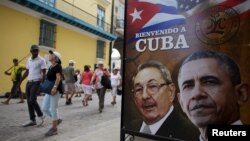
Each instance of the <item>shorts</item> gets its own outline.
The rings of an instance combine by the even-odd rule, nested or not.
[[[88,95],[92,95],[93,91],[93,89],[92,85],[88,85],[82,84],[82,86],[84,93]]]
[[[64,89],[65,91],[63,92],[68,93],[75,93],[76,89],[75,91],[76,87],[75,89],[75,84],[73,83],[65,83]]]

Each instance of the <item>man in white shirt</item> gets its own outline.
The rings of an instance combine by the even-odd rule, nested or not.
[[[23,123],[23,127],[32,126],[37,125],[35,111],[40,120],[38,124],[39,125],[43,124],[43,121],[45,117],[43,114],[37,101],[37,95],[39,95],[39,90],[40,84],[45,78],[46,68],[47,70],[46,64],[44,59],[38,55],[39,53],[39,49],[37,45],[32,45],[30,51],[32,55],[28,60],[26,66],[26,70],[23,76],[20,81],[20,82],[19,86],[26,77],[27,77],[28,81],[26,85],[26,89],[27,101],[29,112],[30,121],[24,124]]]
[[[199,51],[201,52],[196,52],[190,55],[185,59],[180,68],[178,78],[178,83],[180,91],[178,95],[179,101],[183,110],[187,115],[190,120],[199,128],[201,134],[199,139],[203,141],[208,141],[207,128],[208,125],[220,124],[243,124],[240,120],[240,106],[247,102],[249,98],[249,92],[247,84],[242,83],[241,80],[240,71],[238,65],[230,58],[224,54],[216,52],[210,51]]]

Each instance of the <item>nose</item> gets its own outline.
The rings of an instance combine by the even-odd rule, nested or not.
[[[149,97],[150,95],[148,91],[146,86],[144,87],[143,88],[142,98],[145,99]]]
[[[196,83],[192,92],[192,99],[197,99],[195,100],[205,98],[207,96],[206,93],[205,89],[198,83],[197,84]]]

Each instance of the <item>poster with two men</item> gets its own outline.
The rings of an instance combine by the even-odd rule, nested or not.
[[[124,74],[122,113],[121,140],[160,140],[193,141],[207,141],[211,135],[210,129],[214,125],[225,125],[225,131],[227,131],[226,125],[250,125],[250,40],[249,36],[250,30],[250,0],[127,0],[126,2]],[[212,132],[214,137],[220,134],[220,127]],[[236,129],[235,136],[244,137],[244,132],[238,132]]]

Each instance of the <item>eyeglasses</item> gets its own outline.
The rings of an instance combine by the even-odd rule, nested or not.
[[[151,94],[155,94],[159,92],[160,88],[164,86],[164,85],[168,85],[165,83],[160,83],[162,84],[154,83],[146,83],[145,86],[140,85],[136,85],[132,91],[135,97],[136,96],[141,96],[143,93],[144,88],[146,87],[146,91]]]

